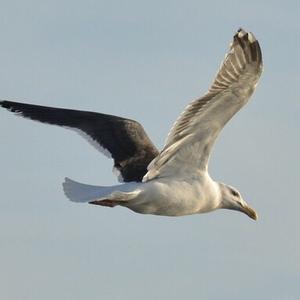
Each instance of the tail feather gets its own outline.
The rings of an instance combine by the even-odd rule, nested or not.
[[[66,196],[70,201],[80,203],[85,203],[97,200],[108,199],[116,200],[121,201],[128,201],[132,199],[138,195],[140,191],[135,189],[137,183],[130,183],[112,186],[98,186],[83,184],[75,181],[68,178],[65,178],[63,185],[63,189]]]

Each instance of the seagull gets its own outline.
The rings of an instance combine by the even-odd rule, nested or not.
[[[2,100],[0,105],[20,116],[45,123],[57,125],[74,130],[84,137],[95,147],[114,161],[114,170],[119,174],[118,179],[123,183],[110,186],[98,186],[85,184],[66,178],[63,184],[64,193],[71,201],[79,203],[87,203],[108,207],[123,206],[137,213],[167,216],[180,216],[210,212],[219,209],[229,209],[243,212],[251,218],[257,220],[257,214],[246,202],[236,188],[223,183],[214,181],[208,173],[208,163],[213,146],[221,130],[225,125],[248,101],[255,89],[262,72],[263,67],[261,50],[258,42],[252,33],[239,29],[235,34],[229,50],[212,84],[204,96],[191,102],[181,114],[170,130],[163,149],[159,151],[153,144],[143,128],[137,121],[116,116],[93,112],[49,107]]]

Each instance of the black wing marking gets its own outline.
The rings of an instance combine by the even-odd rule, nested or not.
[[[49,107],[8,101],[0,101],[1,106],[21,116],[37,121],[50,124],[68,127],[84,133],[93,144],[97,144],[100,151],[102,148],[109,152],[114,161],[115,168],[119,170],[125,182],[136,181],[141,181],[143,177],[146,173],[148,164],[158,155],[158,151],[149,138],[141,125],[136,121],[115,116],[100,113],[67,109]]]

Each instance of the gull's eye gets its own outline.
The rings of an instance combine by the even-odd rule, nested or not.
[[[236,191],[232,189],[231,190],[231,194],[236,197],[239,197],[239,193]]]

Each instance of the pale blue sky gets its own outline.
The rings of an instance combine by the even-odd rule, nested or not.
[[[263,77],[250,103],[229,123],[216,144],[210,167],[211,175],[216,179],[236,186],[260,215],[256,223],[244,215],[230,211],[176,218],[137,215],[123,208],[110,209],[70,203],[63,195],[61,184],[65,176],[87,183],[110,185],[117,182],[111,171],[113,164],[73,132],[18,118],[4,110],[0,109],[0,174],[1,190],[0,213],[0,298],[8,300],[67,299],[79,300],[102,299],[173,299],[249,299],[296,300],[300,295],[299,186],[300,182],[299,165],[300,24],[299,17],[300,5],[298,1],[205,1],[56,1],[0,1],[0,98],[46,105],[92,110],[134,118],[141,122],[155,143],[161,147],[171,125],[188,102],[206,92],[236,30],[241,26],[253,32],[261,43],[265,66]]]

